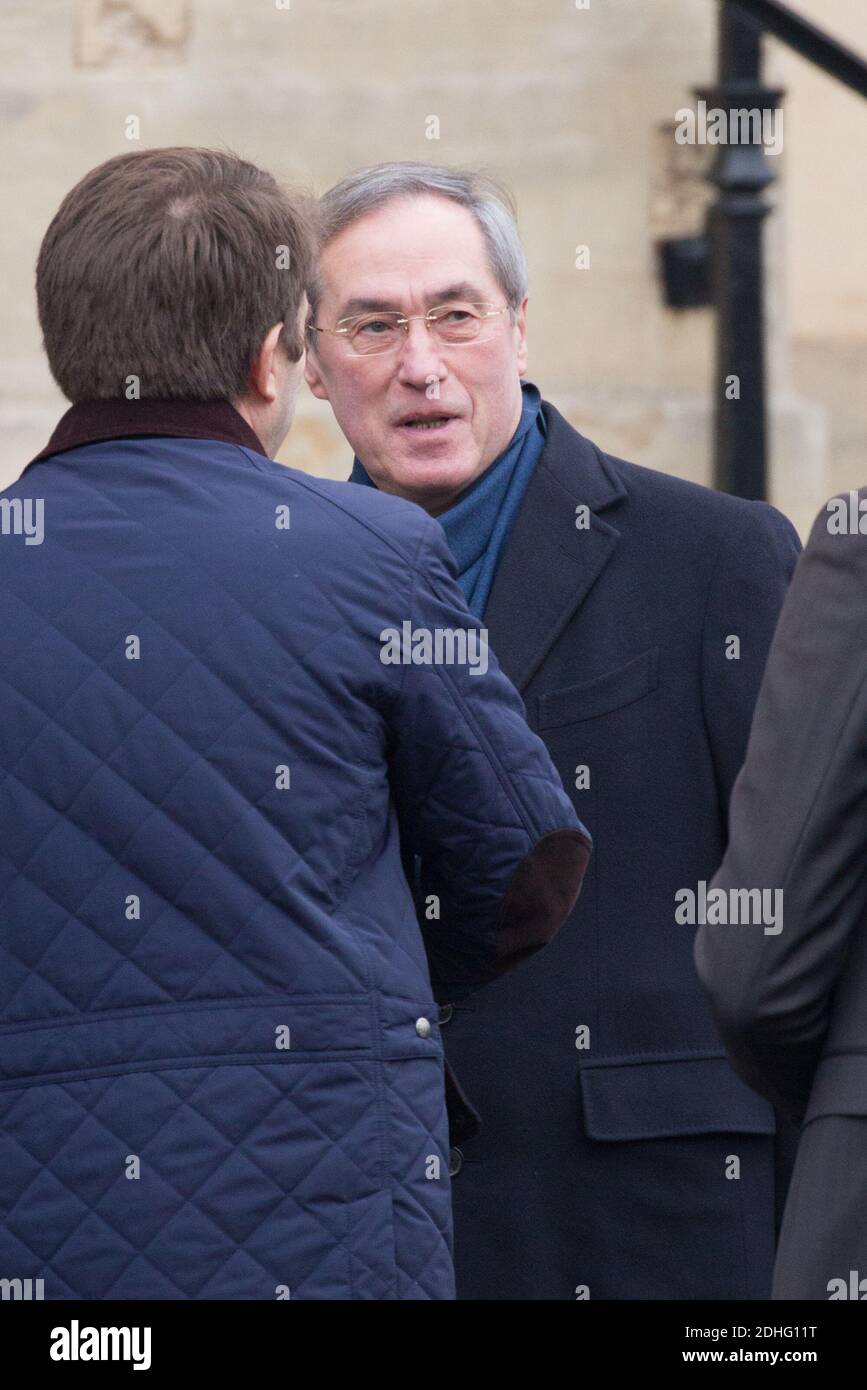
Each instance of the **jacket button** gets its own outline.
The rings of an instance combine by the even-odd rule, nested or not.
[[[449,1153],[449,1175],[454,1178],[461,1169],[463,1162],[463,1154],[459,1147],[451,1147]]]
[[[454,1006],[449,1003],[440,1006],[438,1016],[438,1022],[440,1026],[447,1024],[452,1018],[454,1010]]]
[[[421,1017],[416,1020],[415,1028],[419,1037],[424,1038],[430,1037],[431,1031],[431,1025],[427,1018]]]

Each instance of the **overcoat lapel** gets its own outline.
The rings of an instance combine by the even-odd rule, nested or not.
[[[605,463],[604,456],[548,403],[542,404],[547,427],[545,448],[527,489],[498,566],[483,619],[490,644],[502,669],[519,690],[523,690],[610,560],[619,541],[619,532],[596,514],[626,496],[626,489]],[[576,526],[579,505],[589,510],[588,528]]]

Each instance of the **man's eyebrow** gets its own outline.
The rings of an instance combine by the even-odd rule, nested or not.
[[[338,320],[360,313],[376,311],[399,311],[399,306],[394,303],[384,299],[354,297],[344,302],[339,311]]]
[[[459,300],[474,302],[483,302],[485,297],[479,287],[467,281],[461,281],[438,291],[432,296],[428,307],[434,307],[439,304],[458,299]]]
[[[426,296],[428,308],[434,307],[456,299],[479,303],[485,299],[478,287],[467,281],[462,281],[434,291]],[[354,297],[344,302],[339,311],[338,320],[357,314],[371,312],[403,312],[402,306],[394,301],[383,298]]]

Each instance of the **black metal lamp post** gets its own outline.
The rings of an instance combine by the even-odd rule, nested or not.
[[[719,489],[755,500],[765,497],[767,477],[767,434],[765,378],[762,223],[768,209],[763,192],[775,177],[762,144],[764,113],[775,123],[782,90],[764,86],[761,75],[762,34],[770,33],[822,70],[867,97],[867,62],[777,0],[719,0],[718,82],[714,88],[696,92],[715,111],[722,111],[726,135],[709,176],[717,191],[703,235],[669,240],[661,244],[661,265],[667,303],[677,308],[713,303],[717,315],[714,373],[714,483]],[[755,111],[759,124],[745,118]]]
[[[722,3],[719,14],[719,83],[712,89],[698,93],[710,107],[725,112],[729,141],[721,145],[709,177],[719,190],[708,217],[711,286],[718,317],[713,381],[714,401],[714,479],[716,488],[747,498],[760,499],[766,496],[767,462],[762,225],[769,208],[763,193],[776,176],[768,163],[761,137],[765,112],[773,121],[783,91],[764,86],[761,76],[761,32],[732,5]],[[734,112],[757,112],[755,124],[745,119],[735,124]],[[735,129],[740,139],[731,139]]]

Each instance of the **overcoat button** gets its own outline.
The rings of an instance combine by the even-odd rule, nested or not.
[[[454,1006],[450,1003],[448,1003],[440,1006],[438,1016],[438,1022],[440,1026],[447,1024],[452,1018],[454,1010]]]
[[[463,1154],[459,1147],[451,1147],[449,1153],[449,1175],[454,1178],[461,1169],[463,1162]]]
[[[416,1020],[415,1028],[419,1037],[424,1038],[430,1037],[431,1031],[431,1025],[427,1018],[421,1017]]]

